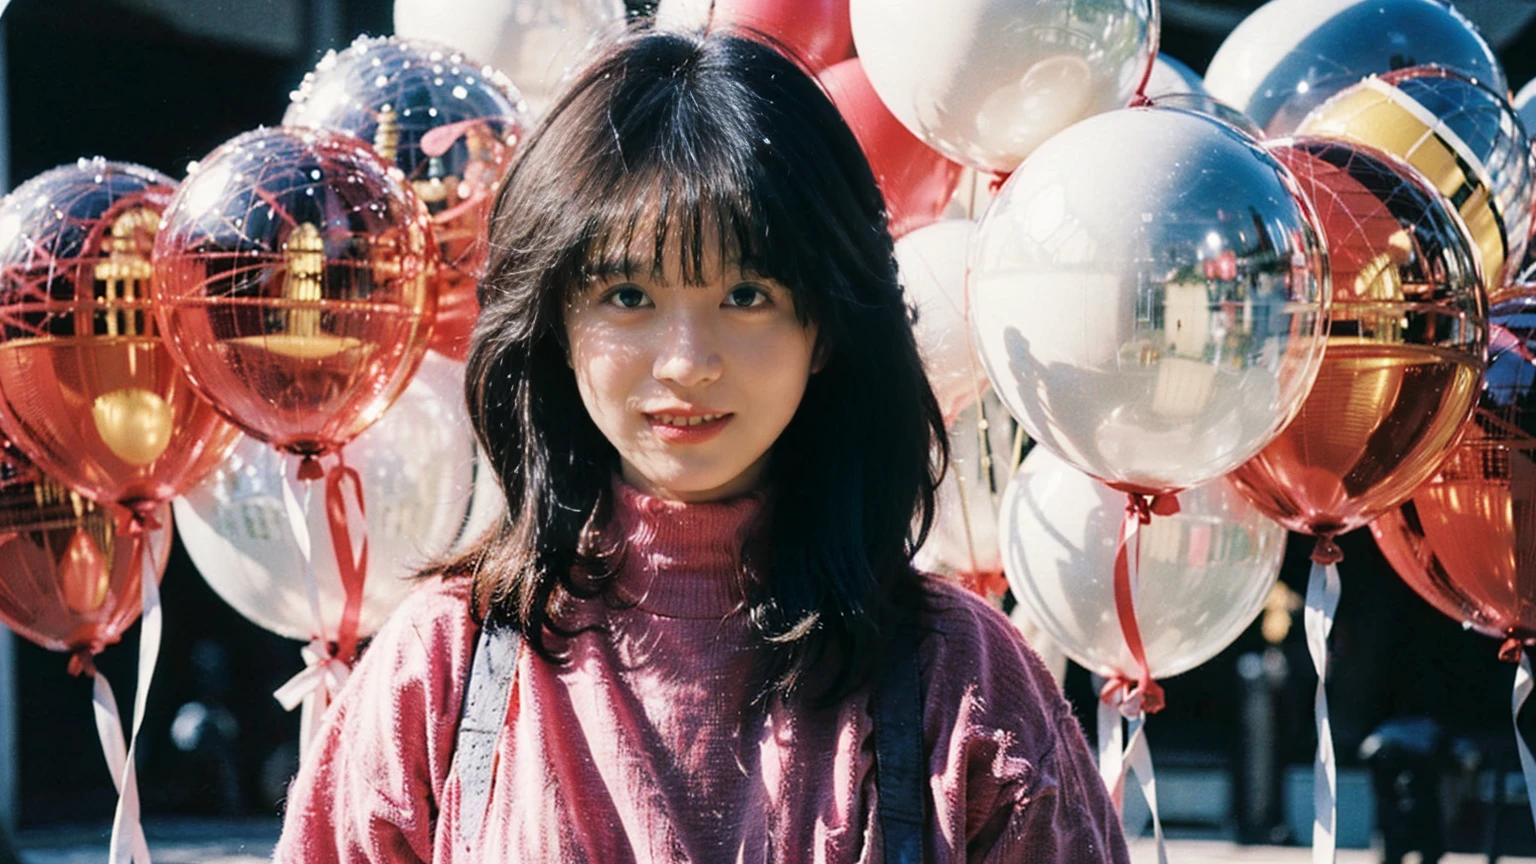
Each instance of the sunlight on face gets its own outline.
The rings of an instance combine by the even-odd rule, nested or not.
[[[714,263],[707,268],[704,286],[684,285],[672,266],[660,277],[651,276],[649,267],[636,268],[634,278],[619,276],[591,283],[567,309],[564,324],[581,398],[592,419],[621,457],[623,480],[646,493],[687,501],[709,501],[741,494],[761,486],[768,452],[796,412],[812,370],[816,330],[799,322],[789,290],[781,284]]]

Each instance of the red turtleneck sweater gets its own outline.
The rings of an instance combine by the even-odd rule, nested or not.
[[[582,604],[583,622],[605,626],[572,639],[569,664],[554,666],[523,650],[501,739],[480,850],[470,853],[453,847],[460,787],[452,755],[476,629],[469,613],[470,582],[464,577],[431,579],[416,589],[378,634],[337,700],[292,787],[275,860],[282,863],[383,862],[843,862],[881,862],[870,698],[861,693],[826,711],[781,705],[752,708],[754,638],[741,612],[740,539],[761,504],[755,496],[710,504],[680,504],[649,497],[617,483],[616,516],[628,542],[614,591],[637,604],[618,610],[599,600]],[[922,621],[923,728],[928,785],[926,862],[1125,862],[1125,842],[1078,725],[1045,668],[1004,617],[966,590],[928,579],[930,613]]]

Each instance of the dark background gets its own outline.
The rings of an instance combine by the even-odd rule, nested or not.
[[[290,0],[285,37],[273,40],[202,36],[143,0],[15,0],[3,18],[11,185],[76,157],[96,154],[151,166],[175,177],[227,138],[257,125],[279,123],[291,90],[327,47],[341,47],[358,33],[391,33],[392,4],[381,0]],[[269,694],[300,667],[298,644],[263,632],[228,608],[206,588],[178,543],[164,584],[165,630],[163,647],[141,739],[140,785],[147,815],[273,815],[293,765],[298,718],[283,712]],[[1495,660],[1497,646],[1435,613],[1395,577],[1365,532],[1343,538],[1343,599],[1333,641],[1331,700],[1340,761],[1349,765],[1362,738],[1384,718],[1408,714],[1431,716],[1454,732],[1507,741],[1511,667]],[[108,820],[116,800],[93,727],[89,682],[66,675],[66,659],[18,639],[21,828]],[[1238,752],[1236,656],[1264,645],[1256,630],[1210,664],[1165,683],[1170,707],[1148,725],[1161,764],[1221,764]],[[1259,3],[1242,0],[1164,1],[1162,51],[1202,71],[1225,33]],[[1536,74],[1536,6],[1515,0],[1463,4],[1496,43],[1515,89]],[[1283,648],[1293,670],[1280,702],[1282,757],[1293,764],[1312,759],[1311,674],[1298,617]],[[234,744],[217,752],[184,752],[171,745],[170,725],[179,708],[193,700],[228,715],[225,731]],[[137,629],[99,659],[125,710],[131,708]],[[1284,572],[1285,582],[1304,592],[1311,541],[1296,538]],[[1090,727],[1093,692],[1081,670],[1069,676],[1068,687]],[[220,0],[195,7],[210,19],[234,13],[238,0]]]

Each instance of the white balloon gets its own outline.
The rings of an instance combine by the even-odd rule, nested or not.
[[[1019,605],[1014,614],[1038,627],[1074,660],[1099,675],[1135,678],[1138,669],[1124,640],[1113,597],[1113,572],[1126,497],[1071,467],[1042,447],[1034,449],[1004,492],[1000,525],[1005,538],[1003,558],[1011,589]],[[1154,678],[1171,677],[1208,661],[1238,637],[1258,615],[1279,575],[1287,531],[1263,516],[1222,480],[1216,481],[1179,493],[1180,514],[1155,518],[1140,530],[1140,568],[1134,596],[1135,613],[1150,669]]]
[[[396,35],[441,42],[491,64],[510,78],[536,115],[544,112],[559,85],[580,62],[582,55],[595,40],[624,20],[623,0],[396,0],[393,10]]]
[[[994,172],[1010,172],[1050,135],[1090,115],[1125,106],[1145,77],[1151,60],[1153,0],[950,0],[850,0],[851,23],[858,54],[872,86],[893,114],[913,133],[955,161]]]
[[[658,29],[692,32],[705,30],[709,23],[714,0],[660,0],[655,10],[655,25]]]
[[[506,517],[506,502],[498,479],[483,450],[476,445],[474,463],[474,487],[470,509],[458,538],[454,544],[454,551],[466,551],[483,537],[496,523]]]
[[[1209,94],[1245,113],[1271,134],[1289,134],[1309,111],[1334,94],[1368,76],[1415,65],[1440,64],[1479,80],[1502,94],[1508,86],[1493,51],[1464,16],[1445,0],[1271,0],[1248,16],[1227,36],[1209,65],[1204,80]]]
[[[918,229],[895,241],[895,253],[900,279],[916,316],[912,328],[933,390],[948,422],[988,387],[984,367],[974,350],[966,323],[965,286],[967,259],[977,224],[967,220],[940,221]]]
[[[375,631],[414,583],[408,578],[421,566],[448,551],[465,524],[474,485],[474,442],[463,403],[463,365],[429,351],[414,379],[390,411],[343,450],[345,459],[361,474],[369,549],[360,632],[363,636]],[[282,636],[306,641],[321,635],[334,640],[344,601],[325,510],[323,484],[314,483],[308,522],[324,632],[314,619],[304,578],[302,558],[282,501],[282,477],[294,475],[294,461],[253,438],[245,438],[206,481],[172,504],[183,542],[205,581],[232,607],[255,623]],[[354,544],[359,543],[362,524],[350,525]]]
[[[1300,409],[1321,362],[1327,297],[1322,247],[1314,214],[1298,196],[1290,173],[1252,139],[1225,123],[1192,112],[1155,109],[1125,109],[1090,118],[1053,137],[1013,174],[980,222],[968,279],[969,320],[994,389],[1031,436],[1081,469],[1108,482],[1155,492],[1187,488],[1234,470],[1265,447]]]
[[[1183,62],[1159,53],[1155,58],[1150,76],[1143,94],[1150,98],[1175,94],[1208,95],[1202,78]]]
[[[987,424],[986,437],[990,460],[983,458],[982,434],[978,427],[982,415],[974,401],[950,424],[951,467],[938,488],[935,520],[927,539],[914,557],[914,566],[923,571],[947,575],[999,573],[1003,568],[999,544],[997,515],[1001,493],[1012,471],[1013,422],[995,395],[989,393],[982,398]]]

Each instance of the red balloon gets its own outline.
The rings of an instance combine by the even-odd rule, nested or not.
[[[1409,501],[1370,524],[1379,546],[1396,571],[1419,595],[1443,613],[1489,636],[1526,642],[1536,640],[1536,286],[1516,286],[1493,295],[1490,312],[1490,358],[1476,411],[1440,472],[1416,490]]]
[[[772,38],[808,67],[812,73],[817,73],[850,56],[853,46],[849,0],[715,0],[711,22],[712,27],[741,27],[759,31]]]
[[[1485,345],[1485,297],[1466,233],[1434,190],[1390,157],[1349,143],[1299,138],[1270,149],[1291,170],[1318,213],[1329,255],[1333,291],[1327,349],[1315,383],[1297,416],[1268,447],[1228,477],[1264,514],[1293,531],[1326,538],[1355,529],[1403,501],[1440,465],[1474,405]]]
[[[853,58],[838,63],[821,74],[821,81],[861,145],[884,195],[889,213],[891,234],[896,238],[938,220],[952,198],[961,178],[963,166],[949,160],[914,136],[889,110],[879,98],[865,74],[859,59]]]
[[[154,249],[156,309],[169,345],[200,390],[219,411],[254,437],[307,459],[335,451],[374,422],[406,387],[428,345],[436,307],[429,281],[437,264],[425,207],[403,178],[361,140],[324,130],[277,127],[243,134],[220,147],[183,183],[169,207]]]
[[[0,444],[0,572],[0,622],[45,649],[76,654],[80,663],[114,642],[138,619],[141,611],[140,581],[143,568],[135,566],[134,537],[116,532],[114,519],[106,510],[44,475],[13,447]],[[170,549],[171,514],[169,506],[162,503],[153,514],[160,526],[146,535],[157,573],[163,576]]]
[[[19,186],[0,210],[0,427],[48,475],[95,500],[145,512],[194,485],[225,456],[238,435],[196,392],[161,340],[151,308],[151,247],[175,182],[149,169],[97,159],[53,169]]]

